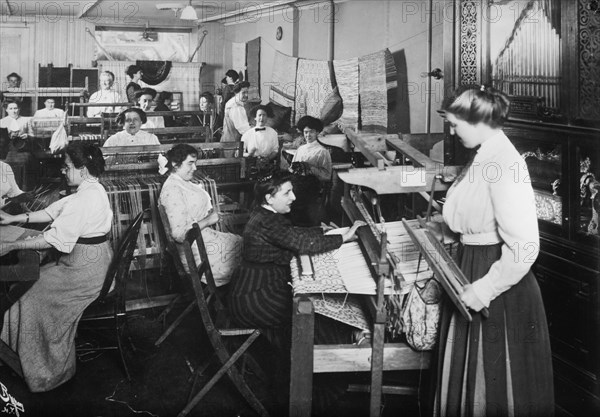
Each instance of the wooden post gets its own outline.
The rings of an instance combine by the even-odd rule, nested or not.
[[[289,417],[309,417],[311,414],[312,402],[312,387],[314,352],[314,307],[311,301],[305,297],[294,297],[293,306],[292,331],[291,361],[290,376],[290,390],[289,413]]]

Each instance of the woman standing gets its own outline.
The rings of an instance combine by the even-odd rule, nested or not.
[[[526,164],[500,127],[508,115],[509,101],[504,94],[494,89],[482,87],[478,89],[467,89],[442,107],[452,134],[458,135],[465,148],[476,149],[474,158],[448,191],[443,217],[450,229],[461,235],[460,267],[471,283],[464,287],[461,298],[470,309],[479,313],[485,306],[490,310],[487,320],[480,314],[473,314],[473,321],[469,323],[455,311],[446,311],[442,318],[440,338],[434,415],[503,415],[552,416],[554,411],[553,378],[549,336],[545,313],[538,284],[530,269],[539,252],[539,237],[535,202]]]
[[[129,76],[131,80],[126,87],[126,95],[129,102],[135,104],[136,100],[135,93],[143,88],[139,84],[139,83],[143,75],[142,68],[137,65],[130,65],[126,71],[127,76]]]
[[[240,263],[242,240],[241,236],[230,233],[219,232],[210,227],[219,221],[218,212],[214,209],[209,195],[200,184],[193,182],[193,176],[196,169],[197,152],[195,148],[186,144],[179,144],[167,152],[167,164],[170,174],[162,187],[159,202],[165,209],[171,229],[172,237],[177,243],[182,243],[194,223],[198,223],[201,229],[212,271],[217,287],[229,282],[234,269]],[[201,263],[200,255],[194,242],[192,248],[197,264]],[[178,246],[182,260],[185,266],[185,258],[182,248]]]
[[[104,170],[104,160],[100,149],[84,142],[71,142],[67,147],[63,171],[69,185],[77,187],[77,192],[54,203],[44,210],[12,216],[0,211],[0,224],[23,223],[52,223],[50,229],[35,238],[7,243],[0,241],[0,256],[13,250],[26,249],[42,250],[53,247],[63,254],[58,262],[47,264],[40,268],[40,278],[5,314],[1,337],[19,356],[26,383],[32,392],[48,391],[64,383],[74,375],[76,366],[75,347],[74,340],[78,322],[85,308],[94,301],[100,292],[112,257],[112,250],[107,238],[112,223],[112,212],[106,191],[97,178]]]

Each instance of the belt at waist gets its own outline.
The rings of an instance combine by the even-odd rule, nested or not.
[[[102,236],[88,237],[90,238],[81,237],[77,240],[76,244],[84,244],[91,245],[103,243],[107,241],[108,239],[108,235],[100,235]]]
[[[503,242],[496,230],[491,232],[472,234],[462,234],[460,238],[462,245],[492,245],[497,244]]]

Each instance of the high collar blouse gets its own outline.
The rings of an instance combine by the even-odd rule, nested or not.
[[[500,131],[480,146],[466,175],[449,189],[443,213],[444,220],[453,231],[461,234],[461,243],[468,245],[488,245],[502,243],[501,256],[491,267],[487,274],[472,284],[475,293],[485,306],[489,306],[489,302],[520,281],[529,270],[539,253],[539,235],[534,194],[526,163],[503,132]]]

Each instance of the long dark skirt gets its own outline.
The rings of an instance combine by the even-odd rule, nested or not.
[[[549,335],[544,308],[539,287],[533,273],[529,272],[520,282],[491,302],[489,309],[489,319],[482,318],[481,314],[473,313],[473,321],[469,324],[449,302],[441,318],[434,414],[437,416],[553,416],[554,410],[553,375]],[[471,282],[483,277],[501,254],[501,244],[488,246],[464,246],[460,255],[460,267]]]

